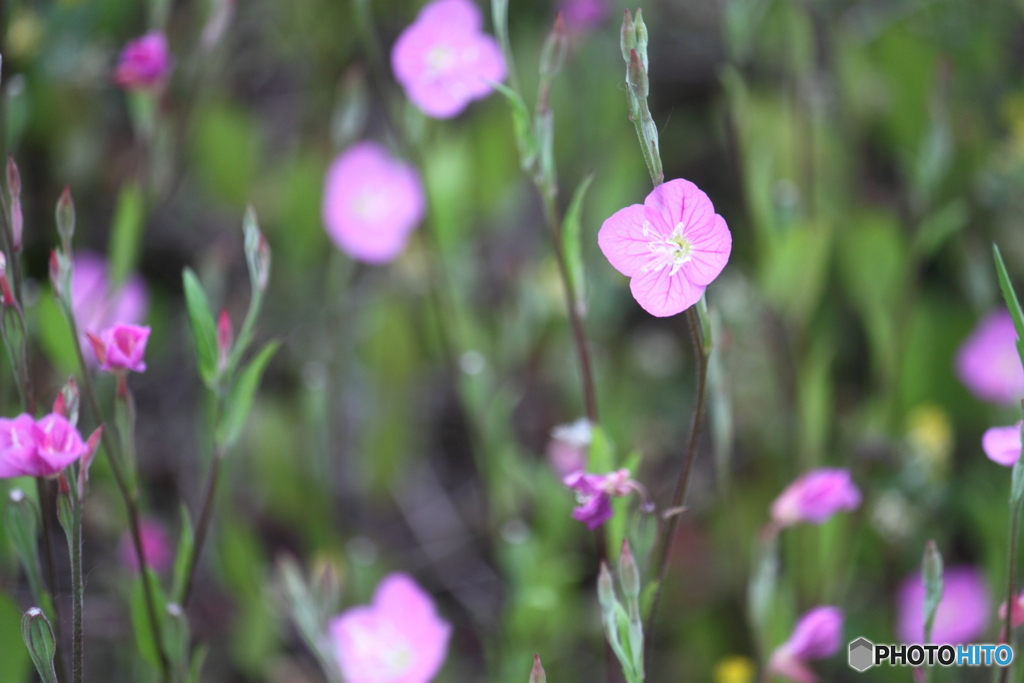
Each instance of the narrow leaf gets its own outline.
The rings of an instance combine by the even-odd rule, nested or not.
[[[188,579],[187,575],[192,562],[192,555],[194,551],[194,536],[190,516],[186,507],[182,503],[181,508],[181,529],[178,541],[173,571],[172,600],[176,603],[181,603],[184,598],[185,585]]]
[[[994,257],[1000,286],[1005,301],[1013,320],[1017,336],[1017,346],[1019,355],[1024,359],[1024,316],[1000,252],[998,245],[993,244]]]
[[[184,292],[195,345],[199,373],[207,387],[213,388],[216,381],[217,361],[216,330],[213,317],[206,294],[196,275],[190,268],[185,268],[183,275]]]
[[[926,592],[924,604],[924,629],[925,643],[931,643],[932,628],[939,604],[942,598],[944,589],[943,572],[943,560],[934,540],[928,540],[922,562],[922,574]]]
[[[157,644],[151,626],[147,609],[142,574],[134,579],[129,600],[131,617],[135,632],[138,650],[143,659],[155,667],[160,665]],[[154,599],[157,603],[155,607],[158,615],[167,615],[166,602],[161,590],[158,578],[148,566],[145,571],[149,573],[149,583],[154,589]]]
[[[224,418],[218,430],[218,442],[226,451],[234,446],[241,434],[250,411],[264,371],[271,358],[281,344],[275,340],[265,345],[256,356],[244,369],[231,393]]]
[[[144,225],[144,205],[142,193],[137,183],[132,182],[122,187],[118,197],[111,232],[110,259],[111,267],[111,286],[117,288],[135,268]]]
[[[587,192],[594,178],[594,174],[589,174],[580,183],[574,193],[563,219],[562,228],[562,239],[564,255],[575,299],[574,304],[579,312],[584,313],[586,308],[585,285],[585,275],[581,245],[581,217],[583,203]]]
[[[521,167],[528,172],[533,167],[537,154],[537,142],[532,130],[531,117],[528,109],[520,94],[503,84],[494,82],[492,86],[508,100],[512,113],[514,132],[520,156]]]

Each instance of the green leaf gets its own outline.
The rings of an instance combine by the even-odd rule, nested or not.
[[[961,198],[957,198],[929,215],[923,220],[918,228],[912,250],[926,257],[931,257],[948,239],[966,226],[969,216],[966,202]]]
[[[1017,346],[1019,355],[1024,359],[1024,316],[997,244],[993,243],[993,249],[1000,287],[1005,301],[1011,315],[1017,335]]]
[[[198,278],[190,268],[185,268],[183,275],[184,290],[190,322],[193,334],[199,373],[206,385],[213,389],[217,379],[217,365],[218,355],[214,320],[206,294]]]
[[[587,471],[601,474],[609,472],[615,468],[616,462],[614,445],[604,430],[598,425],[592,425],[592,438],[587,461]]]
[[[131,589],[129,602],[132,621],[134,627],[138,649],[143,659],[155,667],[159,667],[160,663],[157,644],[152,630],[146,603],[142,574],[135,578]],[[155,573],[147,566],[146,571],[150,585],[154,591],[155,608],[158,615],[166,615],[166,601]]]
[[[925,643],[931,643],[932,628],[939,604],[942,598],[944,589],[943,576],[943,560],[933,539],[929,540],[926,545],[922,565],[922,574],[926,591],[924,605],[924,629]]]
[[[208,654],[209,650],[208,645],[202,644],[195,649],[191,662],[188,683],[200,683],[202,667]]]
[[[187,509],[183,503],[181,509],[181,529],[177,546],[173,575],[172,601],[179,604],[183,602],[185,586],[192,561],[192,555],[194,551],[194,536],[190,517]]]
[[[564,215],[562,225],[562,235],[563,251],[570,282],[574,291],[575,299],[574,303],[578,311],[583,313],[586,307],[585,284],[585,275],[580,238],[582,206],[587,192],[594,178],[595,174],[591,173],[582,180],[576,190]]]
[[[78,364],[74,341],[69,324],[62,311],[59,303],[51,290],[47,289],[40,297],[38,304],[35,308],[41,344],[50,362],[55,366],[55,370],[61,374],[67,376],[73,374],[78,368]]]
[[[138,257],[145,217],[143,196],[138,183],[132,182],[123,186],[119,194],[111,231],[110,257],[111,271],[111,287],[118,287],[135,268]]]
[[[16,603],[5,592],[0,592],[0,641],[3,645],[2,650],[3,654],[0,658],[0,681],[23,681],[27,680],[32,663],[28,649],[17,644],[22,641],[21,621],[22,614]]]
[[[492,83],[493,87],[507,99],[511,107],[513,120],[514,132],[520,156],[521,166],[526,171],[532,169],[538,152],[536,139],[532,130],[531,115],[525,103],[518,93],[502,83]]]
[[[231,393],[223,420],[218,429],[218,442],[226,451],[234,446],[240,436],[250,411],[264,371],[271,358],[281,344],[275,340],[266,344],[242,372]]]

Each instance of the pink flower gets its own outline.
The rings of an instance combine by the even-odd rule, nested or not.
[[[386,263],[395,259],[404,249],[409,236],[423,218],[425,207],[424,194],[419,176],[411,165],[391,158],[381,146],[372,142],[362,142],[351,147],[334,160],[326,175],[322,207],[323,219],[330,237],[340,249],[355,259],[374,264]]]
[[[566,486],[576,490],[578,505],[572,514],[572,518],[584,523],[592,530],[599,527],[614,515],[610,500],[614,496],[624,496],[635,490],[645,495],[638,483],[632,480],[628,469],[620,469],[603,475],[585,473],[581,469],[567,476],[562,480]]]
[[[944,590],[934,621],[931,643],[960,644],[970,642],[983,634],[987,626],[989,611],[989,594],[981,573],[973,566],[956,566],[945,570],[943,574]],[[919,572],[904,580],[898,592],[897,603],[897,635],[901,643],[920,644],[924,639],[924,619],[923,608],[926,590]]]
[[[561,10],[565,23],[570,30],[576,33],[588,31],[600,25],[607,15],[608,7],[604,0],[564,0],[561,4]]]
[[[85,251],[76,254],[73,259],[73,271],[71,285],[72,306],[83,350],[88,360],[95,361],[87,333],[98,334],[117,323],[137,324],[143,320],[148,309],[148,297],[144,281],[137,275],[129,276],[117,290],[111,290],[108,278],[106,259],[96,253]]]
[[[482,20],[480,11],[471,0],[435,0],[422,8],[414,23],[402,32],[392,49],[391,57],[393,73],[412,103],[429,117],[442,119],[457,116],[472,101],[489,95],[493,89],[491,83],[503,81],[506,75],[506,65],[500,47],[495,39],[481,31]]]
[[[1024,591],[1013,599],[1013,607],[1011,621],[1011,626],[1015,628],[1024,623]],[[1004,601],[1000,606],[998,614],[1000,620],[1005,620],[1007,611],[1007,607]]]
[[[150,331],[150,327],[118,323],[103,331],[99,336],[88,334],[95,356],[99,361],[103,370],[116,373],[125,371],[144,372],[146,368],[144,357]]]
[[[1022,448],[1021,431],[1022,426],[1019,421],[1016,425],[1004,427],[994,427],[989,429],[983,434],[982,447],[987,457],[994,462],[1009,467],[1014,465],[1020,457]]]
[[[558,476],[563,479],[568,476],[586,468],[587,457],[592,438],[592,429],[590,421],[585,418],[581,418],[570,424],[559,425],[552,430],[551,437],[546,450],[549,461]]]
[[[1016,345],[1017,336],[1010,313],[1005,309],[997,309],[983,318],[959,348],[955,361],[956,372],[963,383],[978,399],[994,403],[1010,405],[1024,398],[1024,373]]]
[[[172,60],[166,38],[161,32],[152,32],[128,43],[121,53],[114,76],[114,82],[119,86],[126,89],[135,89],[152,88],[161,84],[170,72]]]
[[[371,605],[351,608],[332,620],[329,626],[329,634],[346,683],[429,683],[445,661],[451,626],[438,616],[430,596],[408,575],[395,572],[385,577],[378,586]]]
[[[0,479],[22,476],[45,477],[56,475],[89,451],[76,428],[61,415],[50,414],[35,422],[27,413],[12,419],[0,418]]]
[[[852,481],[849,471],[845,469],[820,468],[803,474],[791,484],[776,498],[771,507],[771,515],[774,522],[783,527],[802,522],[821,524],[828,520],[832,515],[841,510],[852,511],[860,505],[861,499],[860,491]]]
[[[800,618],[789,639],[775,650],[769,662],[769,669],[772,673],[800,683],[814,683],[819,679],[806,665],[806,661],[830,657],[837,652],[841,644],[844,615],[840,608],[829,606],[820,606],[809,611]]]
[[[171,542],[163,525],[156,520],[143,518],[140,522],[139,528],[143,555],[147,566],[158,573],[162,573],[170,567],[172,560],[172,549]],[[137,573],[139,569],[138,559],[130,531],[125,531],[119,544],[119,555],[121,564],[133,573]]]
[[[630,287],[634,297],[645,310],[658,317],[675,315],[696,303],[709,285],[725,267],[731,251],[731,235],[723,218],[715,213],[711,201],[697,186],[687,180],[677,179],[656,187],[647,197],[643,205],[633,205],[620,210],[605,221],[597,235],[600,248],[613,267],[631,279]]]

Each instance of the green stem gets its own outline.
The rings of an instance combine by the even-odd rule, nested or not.
[[[73,683],[83,683],[84,642],[83,619],[84,595],[84,585],[82,569],[82,500],[75,504],[73,516],[72,532],[69,541],[69,547],[71,558],[72,584],[72,601],[73,623],[72,645],[73,655],[72,667]]]
[[[1006,617],[1003,629],[1004,642],[1010,644],[1013,637],[1013,627],[1012,623],[1013,607],[1015,600],[1015,569],[1019,531],[1019,523],[1023,501],[1015,501],[1011,506],[1008,543]],[[1003,667],[1000,671],[999,679],[1000,683],[1006,683],[1011,677],[1012,663],[1011,666]]]
[[[201,554],[211,522],[223,456],[215,452],[210,468],[205,489],[204,498],[199,520],[196,527],[195,536],[189,567],[181,599],[183,609],[187,604],[192,592],[196,572]]]

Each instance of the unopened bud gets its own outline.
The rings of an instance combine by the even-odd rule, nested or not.
[[[57,679],[53,661],[56,650],[55,640],[51,626],[42,610],[37,607],[32,607],[23,616],[21,626],[23,639],[43,683],[56,683]]]
[[[627,84],[632,95],[639,100],[646,100],[649,92],[649,85],[646,67],[635,49],[630,51],[630,56],[627,69]]]
[[[14,305],[15,301],[6,271],[7,264],[6,257],[3,252],[0,252],[0,296],[3,306],[10,306]]]
[[[91,466],[95,459],[102,437],[104,427],[101,423],[93,432],[89,437],[86,443],[86,451],[81,458],[78,479],[78,492],[80,500],[84,500],[87,489],[87,484],[89,480],[89,474]]]
[[[10,202],[10,220],[13,242],[12,247],[15,252],[20,252],[22,247],[23,217],[20,199],[21,191],[21,182],[19,170],[12,156],[9,154],[7,166],[7,184]]]
[[[49,261],[49,279],[56,295],[60,298],[63,294],[60,284],[60,268],[58,256],[56,250],[51,250]]]
[[[546,673],[541,663],[539,654],[535,654],[533,666],[529,678],[529,683],[546,683]]]
[[[542,50],[540,64],[540,73],[542,78],[553,79],[561,70],[564,64],[568,50],[568,35],[561,11],[559,12],[553,27],[546,39]]]
[[[56,205],[56,219],[58,231],[65,252],[70,253],[71,249],[71,244],[75,229],[75,209],[69,186],[66,185]]]
[[[78,416],[79,418],[80,396],[76,380],[70,376],[68,380],[55,400],[53,411],[65,417],[73,426],[77,426]]]
[[[623,542],[618,565],[619,578],[623,593],[628,600],[636,600],[640,592],[640,581],[639,572],[627,538]]]
[[[218,368],[221,373],[226,369],[230,353],[233,340],[233,336],[231,320],[227,311],[222,309],[218,318],[216,339],[218,350]]]
[[[57,297],[69,303],[72,274],[72,263],[68,255],[70,253],[59,249],[51,251],[49,263],[49,274],[52,288]]]
[[[260,291],[266,291],[269,278],[271,259],[271,253],[269,245],[266,239],[261,234],[257,256],[257,286]]]
[[[270,263],[271,258],[269,246],[259,229],[256,214],[251,204],[247,208],[243,222],[245,251],[250,278],[253,288],[261,292],[265,291],[269,277]]]
[[[630,51],[636,48],[636,32],[632,17],[628,9],[625,9],[624,14],[620,37],[620,47],[624,61],[629,65],[630,59]]]
[[[311,587],[313,598],[324,614],[330,615],[335,612],[341,595],[341,581],[342,573],[337,563],[329,557],[324,557],[316,559],[311,573],[312,583]]]
[[[602,562],[600,568],[598,583],[598,597],[603,611],[607,612],[613,609],[616,601],[612,576],[606,564]]]
[[[636,49],[646,70],[649,64],[647,52],[648,42],[648,31],[642,16],[642,9],[638,8],[634,23],[636,35]]]

